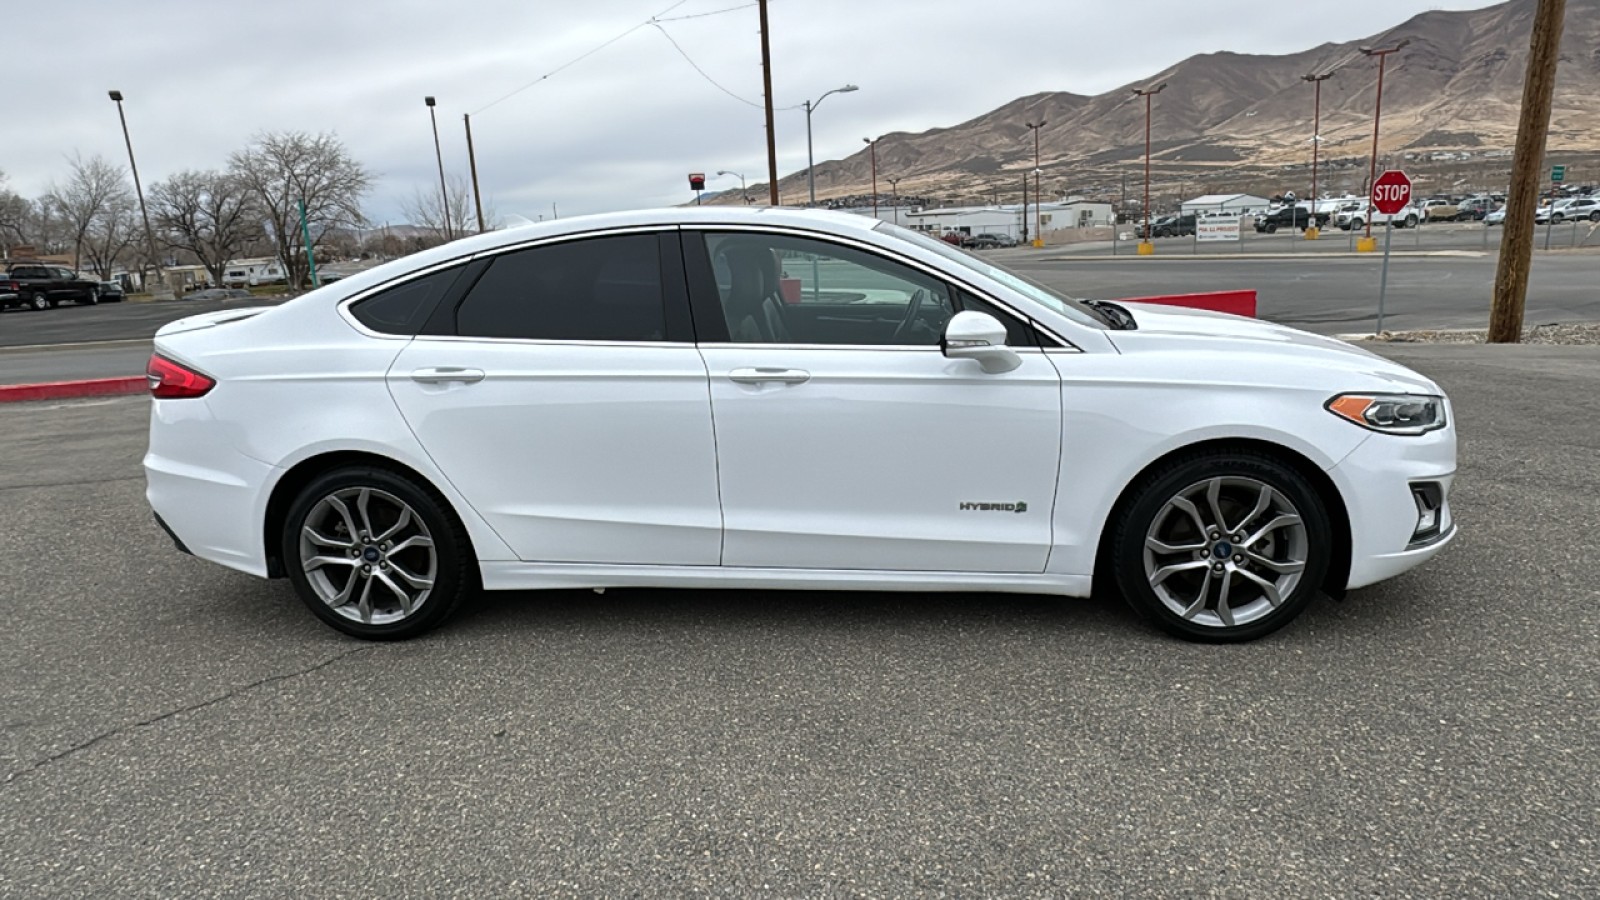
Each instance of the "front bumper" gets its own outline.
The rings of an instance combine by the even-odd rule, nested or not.
[[[1346,588],[1359,588],[1390,578],[1431,559],[1453,540],[1457,529],[1449,499],[1456,468],[1456,442],[1453,426],[1424,435],[1407,437],[1374,434],[1328,473],[1343,496],[1351,527],[1351,559]],[[1419,507],[1412,488],[1429,484],[1438,485],[1437,529],[1419,535]]]

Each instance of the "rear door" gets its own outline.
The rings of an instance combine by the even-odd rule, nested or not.
[[[550,241],[494,256],[457,304],[446,304],[397,358],[387,377],[392,394],[422,445],[453,485],[524,561],[715,566],[720,560],[721,522],[706,370],[692,339],[676,230],[643,230]]]

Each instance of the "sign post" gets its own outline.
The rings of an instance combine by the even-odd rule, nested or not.
[[[1372,188],[1371,203],[1374,210],[1390,217],[1386,222],[1384,252],[1381,272],[1377,322],[1375,334],[1382,334],[1385,314],[1386,291],[1393,227],[1393,216],[1405,208],[1411,199],[1412,189],[1411,181],[1401,170],[1386,171],[1375,180]]]

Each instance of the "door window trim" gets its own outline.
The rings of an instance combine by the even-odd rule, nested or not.
[[[1070,341],[1042,325],[1031,316],[1019,313],[1012,305],[997,298],[989,291],[921,261],[871,243],[833,234],[777,225],[720,224],[682,226],[682,246],[690,300],[699,343],[723,346],[808,349],[938,350],[937,345],[791,344],[734,342],[729,339],[705,239],[707,233],[745,232],[803,238],[845,247],[877,256],[910,268],[944,283],[966,290],[1032,328],[1041,341],[1048,339],[1059,343],[1059,347],[1013,347],[1018,351],[1046,349],[1070,352],[1083,352]]]

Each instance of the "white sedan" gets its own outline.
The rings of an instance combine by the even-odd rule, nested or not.
[[[146,467],[149,503],[181,550],[257,576],[287,577],[312,611],[332,627],[366,639],[406,638],[438,625],[474,590],[634,587],[1022,592],[1079,596],[1112,587],[1165,630],[1199,641],[1249,640],[1283,626],[1321,591],[1336,595],[1396,575],[1434,556],[1456,533],[1447,501],[1457,449],[1448,399],[1429,378],[1339,341],[1244,318],[1164,307],[1073,300],[940,241],[868,217],[812,211],[701,208],[570,218],[471,237],[351,276],[275,308],[227,310],[182,319],[160,330],[148,371],[154,397]]]

